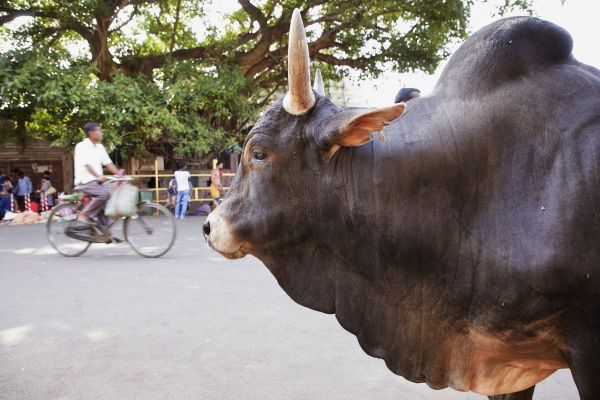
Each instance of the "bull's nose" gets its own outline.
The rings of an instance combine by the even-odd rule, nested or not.
[[[205,239],[209,236],[211,231],[210,226],[210,222],[208,221],[206,221],[202,228]]]

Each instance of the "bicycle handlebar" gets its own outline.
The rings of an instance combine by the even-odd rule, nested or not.
[[[131,181],[135,180],[135,178],[128,176],[107,176],[107,179],[110,181]]]

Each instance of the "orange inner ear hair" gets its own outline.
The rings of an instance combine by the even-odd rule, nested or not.
[[[344,127],[340,129],[340,133],[334,143],[346,147],[359,146],[371,140],[370,133],[380,131],[391,122],[401,116],[405,109],[405,103],[400,103],[390,107],[378,109],[361,114],[351,119]]]

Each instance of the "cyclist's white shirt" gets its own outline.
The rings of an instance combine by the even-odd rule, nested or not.
[[[190,177],[190,175],[189,171],[185,171],[179,170],[174,172],[174,174],[177,184],[177,190],[178,192],[185,191],[189,191],[190,189],[189,183],[188,181]]]
[[[74,173],[75,177],[74,181],[75,185],[79,185],[88,183],[98,179],[93,175],[91,174],[85,166],[89,164],[97,174],[103,175],[103,166],[113,163],[103,145],[100,143],[94,144],[88,137],[81,142],[76,145],[74,155]]]

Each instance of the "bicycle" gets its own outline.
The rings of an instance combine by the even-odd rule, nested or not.
[[[76,192],[72,194],[59,196],[61,203],[54,207],[48,218],[47,226],[47,236],[51,245],[58,253],[68,257],[76,257],[85,253],[92,243],[111,243],[113,238],[110,230],[118,221],[123,220],[125,241],[139,254],[145,257],[154,258],[162,256],[170,250],[175,240],[176,232],[174,217],[167,208],[159,204],[148,202],[138,202],[137,207],[137,212],[135,216],[113,218],[107,226],[103,226],[95,222],[83,227],[77,221],[78,214],[84,207],[90,197],[80,192]],[[130,181],[134,179],[127,177],[109,177],[109,182]],[[81,228],[72,229],[77,226]]]

